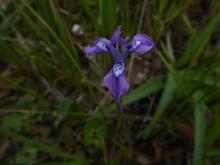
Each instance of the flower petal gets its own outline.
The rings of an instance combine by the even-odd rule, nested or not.
[[[101,38],[97,39],[94,43],[92,47],[85,47],[85,50],[86,54],[90,56],[93,55],[104,53],[109,53],[108,44],[109,46],[110,42],[108,39],[104,38]]]
[[[109,73],[104,77],[104,84],[115,98],[117,101],[119,105],[121,111],[123,111],[122,105],[121,102],[121,96],[125,94],[128,90],[129,89],[129,85],[124,69],[122,73],[116,76],[115,73],[115,72],[112,68]]]
[[[121,33],[121,25],[119,25],[114,32],[112,37],[111,40],[111,45],[113,45],[118,41],[119,41]]]
[[[144,34],[138,34],[136,35],[135,35],[133,39],[128,45],[128,51],[131,52],[132,52],[139,55],[142,54],[149,52],[150,50],[154,48],[155,45],[154,44],[153,40],[148,36]]]
[[[123,59],[121,54],[118,49],[117,49],[113,47],[111,46],[113,45],[109,45],[109,49],[111,54],[117,64],[118,63],[123,62]]]

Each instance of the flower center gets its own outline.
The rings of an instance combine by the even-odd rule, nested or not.
[[[123,72],[125,68],[124,67],[124,63],[118,63],[114,65],[113,68],[113,72],[116,77],[120,76]]]

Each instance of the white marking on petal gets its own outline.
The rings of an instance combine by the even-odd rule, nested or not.
[[[141,41],[136,41],[136,45],[139,46],[141,43]]]
[[[137,41],[139,40],[135,41],[132,41],[129,45],[130,49],[129,47],[129,51],[133,51],[135,49],[139,46],[141,45],[141,41]]]
[[[101,49],[105,51],[108,51],[105,44],[103,42],[99,41],[97,44],[97,46]]]
[[[114,65],[113,68],[113,72],[116,77],[120,76],[123,72],[125,68],[124,67],[124,63],[118,63]]]

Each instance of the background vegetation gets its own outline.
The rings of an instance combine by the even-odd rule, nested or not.
[[[180,164],[209,165],[220,164],[220,89],[220,0],[116,0],[0,0],[0,7],[0,149],[0,159],[1,163],[29,165],[34,164],[50,165],[119,164],[159,164],[176,165]],[[82,48],[92,43],[94,39],[101,36],[110,37],[118,24],[122,25],[123,34],[131,37],[139,32],[151,35],[158,47],[150,54],[142,56],[130,57],[127,67],[127,74],[129,78],[131,88],[129,93],[123,98],[125,113],[120,113],[114,100],[102,84],[102,79],[111,66],[111,59],[107,56],[97,56],[91,59],[86,58]],[[79,24],[82,32],[72,31],[73,24]]]

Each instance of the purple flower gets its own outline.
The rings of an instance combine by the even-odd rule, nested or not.
[[[104,78],[104,84],[115,98],[118,103],[119,106],[121,111],[123,112],[123,109],[121,101],[121,96],[122,96],[127,92],[129,88],[129,84],[127,79],[126,77],[125,66],[128,54],[131,53],[139,55],[143,54],[148,52],[154,48],[154,43],[152,39],[148,36],[144,34],[136,34],[130,43],[127,42],[128,38],[129,37],[123,38],[121,36],[121,26],[118,26],[113,35],[111,39],[111,40],[104,38],[100,38],[98,39],[94,42],[92,47],[87,47],[86,46],[85,51],[88,56],[99,54],[107,53],[111,55],[114,61],[114,65],[108,73]]]

